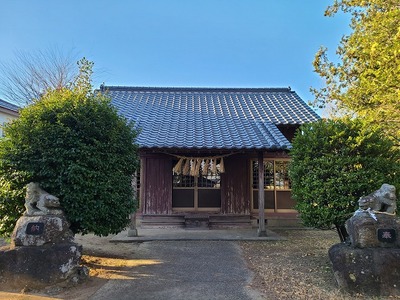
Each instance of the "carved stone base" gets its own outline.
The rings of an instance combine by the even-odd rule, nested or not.
[[[49,246],[60,243],[68,243],[73,242],[73,233],[69,228],[70,224],[69,223],[64,215],[42,215],[38,216],[22,216],[17,222],[11,238],[11,246],[38,246],[49,245]]]
[[[334,274],[339,287],[351,293],[365,293],[369,295],[380,296],[400,296],[400,249],[390,248],[367,248],[361,249],[353,248],[343,243],[332,246],[329,251],[329,257],[332,263]]]
[[[16,247],[8,249],[4,249],[0,250],[0,275],[2,281],[6,281],[9,287],[18,288],[28,287],[32,289],[36,289],[60,283],[70,283],[75,284],[85,279],[88,275],[88,271],[86,267],[80,266],[80,262],[82,246],[73,243],[67,244],[58,244],[50,247],[46,246]]]
[[[400,248],[400,237],[396,236],[396,235],[400,234],[400,224],[399,219],[394,216],[383,214],[375,214],[376,220],[366,211],[357,213],[346,221],[346,228],[348,232],[351,246],[357,248],[381,247],[386,248]],[[386,235],[379,236],[380,231],[386,231]]]

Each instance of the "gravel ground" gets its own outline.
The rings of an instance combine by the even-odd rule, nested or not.
[[[328,255],[328,249],[339,241],[336,231],[305,230],[273,230],[278,234],[286,237],[287,241],[270,241],[238,242],[247,265],[255,274],[250,286],[264,295],[260,299],[310,299],[339,300],[346,299],[396,299],[394,298],[373,298],[363,295],[355,295],[351,296],[338,290],[332,271]],[[84,246],[83,262],[91,268],[91,277],[87,282],[68,289],[51,289],[43,291],[25,291],[21,293],[7,295],[1,292],[7,290],[4,285],[0,287],[0,299],[75,299],[86,300],[111,279],[121,279],[126,272],[131,272],[135,268],[151,263],[147,261],[140,260],[138,256],[140,244],[118,244],[110,243],[111,237],[102,238],[91,235],[76,236],[76,241]],[[4,241],[0,240],[0,246],[4,245]]]
[[[275,230],[279,235],[287,237],[287,241],[265,242],[241,242],[242,251],[249,267],[255,274],[255,276],[251,286],[263,293],[266,299],[322,299],[326,300],[357,299],[395,299],[394,297],[384,298],[373,298],[362,294],[354,295],[347,294],[338,290],[331,267],[331,265],[328,255],[329,248],[340,241],[336,231],[304,230],[289,230],[283,231]]]

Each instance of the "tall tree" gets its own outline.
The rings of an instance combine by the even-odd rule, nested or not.
[[[352,31],[349,35],[343,36],[336,52],[339,57],[339,63],[334,63],[329,60],[327,53],[327,48],[322,47],[318,52],[313,63],[315,70],[325,81],[325,86],[320,89],[312,89],[315,95],[315,105],[322,106],[333,103],[341,113],[345,112],[356,115],[370,123],[378,123],[383,126],[387,135],[395,140],[398,146],[400,138],[400,0],[335,0],[334,4],[326,9],[325,15],[333,16],[338,12],[350,13],[352,17],[350,26]]]
[[[51,48],[47,50],[32,52],[26,52],[20,51],[15,53],[15,58],[7,62],[4,61],[0,62],[0,89],[7,100],[12,101],[22,106],[26,105],[36,99],[39,99],[48,89],[59,89],[67,86],[73,79],[77,77],[79,70],[75,62],[75,55],[71,52],[65,53],[56,48]]]

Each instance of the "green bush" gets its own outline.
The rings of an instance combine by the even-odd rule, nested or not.
[[[104,96],[72,88],[66,88],[47,92],[40,100],[21,110],[20,118],[5,127],[5,137],[0,142],[0,234],[6,235],[10,233],[24,209],[25,185],[31,181],[38,182],[46,191],[59,197],[74,233],[87,233],[92,232],[98,235],[106,235],[119,232],[129,223],[128,215],[134,211],[135,201],[131,182],[138,165],[137,146],[135,142],[137,134],[132,125],[127,123],[110,104],[109,99]]]
[[[292,185],[292,194],[297,203],[296,207],[300,214],[303,223],[307,226],[323,229],[331,228],[334,224],[338,229],[343,227],[344,223],[358,207],[358,200],[360,196],[369,194],[380,187],[384,183],[394,184],[398,190],[400,173],[399,162],[399,152],[393,147],[393,143],[383,135],[379,128],[367,126],[358,120],[343,119],[339,120],[321,120],[315,123],[302,125],[295,135],[291,152],[292,160],[289,169]]]

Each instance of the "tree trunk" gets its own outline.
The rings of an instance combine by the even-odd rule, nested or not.
[[[349,236],[345,226],[344,224],[335,224],[336,229],[339,236],[341,242],[345,242],[347,241]]]

